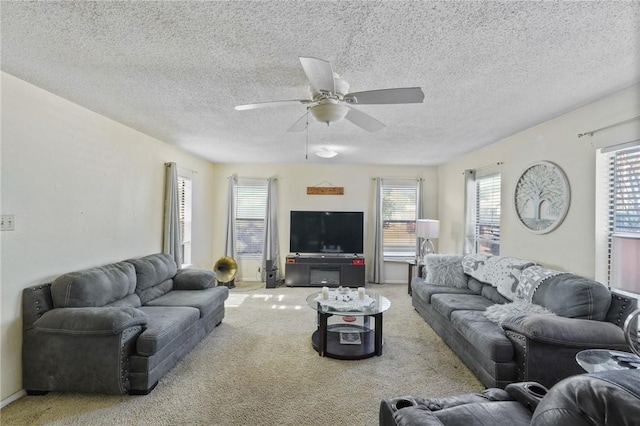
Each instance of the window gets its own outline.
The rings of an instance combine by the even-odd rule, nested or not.
[[[178,187],[179,209],[179,214],[180,228],[182,240],[181,244],[182,248],[182,254],[183,264],[187,265],[191,263],[191,234],[192,212],[192,179],[182,176],[178,176]]]
[[[640,257],[640,145],[632,148],[612,152],[608,154],[608,211],[607,248],[607,272],[609,285],[619,290],[640,293],[640,284],[637,280],[640,269],[638,261]]]
[[[610,164],[610,185],[611,189],[609,202],[610,206],[611,229],[613,233],[637,233],[640,237],[640,147],[636,147],[632,149],[617,151],[611,155]]]
[[[478,177],[475,182],[476,194],[475,247],[475,252],[479,254],[492,255],[499,255],[500,251],[500,226],[501,204],[501,177],[499,173],[496,173]]]
[[[243,182],[239,180],[235,192],[236,202],[235,222],[236,230],[236,241],[237,255],[247,257],[261,257],[263,248],[267,193],[267,186],[266,182]]]
[[[418,190],[418,183],[414,180],[409,181],[389,183],[383,183],[382,192],[383,245],[384,245],[383,251],[385,258],[390,257],[399,257],[414,258],[416,251],[415,222],[417,218],[417,204],[419,199]]]

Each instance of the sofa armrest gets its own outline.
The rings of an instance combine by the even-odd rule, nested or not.
[[[88,307],[86,308],[59,308],[48,311],[34,322],[34,327],[38,332],[77,335],[113,335],[121,333],[126,329],[135,326],[142,326],[147,324],[147,316],[140,310],[133,308],[103,307]]]
[[[50,391],[120,394],[128,393],[130,386],[130,378],[129,359],[136,351],[137,338],[148,320],[143,312],[133,308],[99,307],[101,308],[58,308],[47,311],[35,322],[33,327],[24,330],[22,352],[23,386],[27,393],[38,393]]]
[[[504,329],[516,332],[531,340],[553,345],[589,348],[607,348],[611,345],[624,344],[624,335],[621,329],[615,325],[608,322],[560,317],[556,316],[534,314],[514,317],[505,321],[502,325]]]
[[[207,289],[215,286],[216,275],[213,271],[198,269],[179,269],[174,279],[174,290],[198,290]]]
[[[547,315],[529,315],[510,318],[502,324],[506,335],[512,343],[514,352],[514,360],[517,364],[519,381],[534,381],[550,388],[562,379],[573,375],[586,373],[575,360],[576,353],[586,349],[598,349],[629,350],[622,331],[618,326],[609,322],[569,318]]]

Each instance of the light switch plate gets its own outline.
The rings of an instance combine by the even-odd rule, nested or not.
[[[3,231],[11,231],[15,230],[15,216],[13,215],[0,215],[0,230]]]

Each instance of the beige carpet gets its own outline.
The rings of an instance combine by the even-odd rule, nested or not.
[[[381,398],[413,393],[426,396],[479,391],[484,388],[413,309],[404,284],[368,285],[369,289],[379,291],[391,300],[392,306],[384,315],[384,347],[382,356],[356,361],[343,361],[320,357],[311,346],[310,337],[316,326],[316,312],[307,306],[304,298],[315,289],[278,287],[274,289],[257,288],[257,284],[239,283],[226,303],[226,317],[218,327],[160,381],[156,389],[147,396],[120,396],[52,393],[42,396],[24,397],[2,409],[0,420],[3,425],[307,425],[378,425],[378,409]]]

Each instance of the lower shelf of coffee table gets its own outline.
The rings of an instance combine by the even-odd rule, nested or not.
[[[336,359],[347,360],[357,360],[372,357],[376,355],[375,346],[375,335],[373,330],[359,326],[352,325],[348,327],[334,327],[330,326],[327,335],[327,343],[325,356]],[[348,344],[340,343],[340,338],[341,334],[340,330],[351,333],[355,333],[356,329],[360,339],[360,344]],[[320,352],[320,330],[318,329],[312,335],[312,345],[315,350]]]

